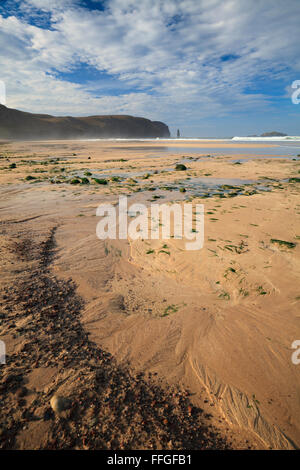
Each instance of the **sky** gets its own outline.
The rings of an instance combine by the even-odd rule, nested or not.
[[[128,114],[166,122],[174,136],[178,127],[183,137],[219,137],[256,134],[276,130],[292,135],[300,135],[300,104],[293,104],[291,98],[293,80],[300,80],[300,44],[299,40],[300,0],[52,0],[0,0],[0,80],[6,84],[6,106],[24,111],[62,115],[85,116],[99,114]]]

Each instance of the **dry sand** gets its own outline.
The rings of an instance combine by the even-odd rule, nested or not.
[[[163,152],[161,158],[151,157],[152,148],[157,156],[163,142],[62,142],[4,142],[0,148],[0,176],[2,249],[1,274],[4,299],[0,338],[7,343],[8,362],[1,370],[5,393],[10,360],[17,361],[26,344],[29,352],[19,361],[27,397],[18,406],[23,408],[12,423],[7,415],[1,420],[2,447],[7,448],[202,448],[229,446],[236,448],[298,448],[300,443],[300,367],[291,363],[292,341],[299,339],[300,271],[299,255],[300,225],[299,183],[287,179],[299,176],[300,162],[281,159],[252,159],[240,165],[232,164],[238,155],[202,159],[192,152],[192,159],[184,161],[188,171],[171,171],[181,159],[180,153]],[[128,365],[135,372],[151,373],[155,384],[159,379],[160,393],[168,393],[167,387],[175,386],[188,395],[197,412],[190,423],[191,413],[176,409],[177,425],[188,435],[203,425],[211,426],[222,441],[197,435],[199,445],[171,434],[167,406],[162,413],[163,423],[149,416],[141,420],[138,414],[119,430],[117,413],[114,423],[106,423],[107,405],[122,387],[118,381],[105,396],[96,390],[88,403],[97,410],[95,424],[86,426],[85,388],[78,388],[78,376],[83,373],[85,357],[80,359],[76,369],[77,346],[70,364],[66,363],[67,347],[54,359],[44,346],[53,333],[56,347],[63,342],[65,328],[67,345],[74,324],[53,319],[48,332],[45,323],[35,323],[32,312],[25,315],[23,292],[27,282],[34,293],[34,282],[26,278],[32,273],[44,280],[45,271],[39,267],[46,255],[47,277],[36,289],[40,293],[55,278],[68,298],[67,279],[73,279],[78,300],[78,321],[83,349],[95,348],[93,359],[95,368],[100,354],[112,354],[118,365],[110,366],[108,375],[115,376],[116,368]],[[190,252],[182,249],[182,240],[101,241],[96,236],[96,206],[105,201],[117,203],[120,194],[130,194],[130,201],[151,202],[154,195],[159,196],[158,202],[192,200],[193,204],[203,203],[205,208],[205,242],[202,250]],[[224,198],[221,191],[201,190],[202,197],[197,197],[193,178],[202,178],[216,185],[223,179],[251,180],[252,187],[235,182],[242,190],[226,189]],[[109,181],[108,185],[95,184],[88,174],[91,184],[73,186],[67,182],[85,171],[115,175],[126,174],[127,180]],[[48,402],[53,394],[71,397],[77,413],[54,419]],[[20,400],[20,388],[15,384],[5,399],[14,408]],[[62,423],[80,421],[80,442]],[[43,248],[54,228],[50,259]],[[140,428],[141,440],[128,432],[133,423]],[[294,243],[291,248],[272,242],[273,238]],[[153,384],[146,382],[146,392],[153,402]],[[96,369],[91,369],[85,383],[91,386]],[[49,307],[47,298],[35,302],[41,309]],[[114,436],[107,437],[103,430],[104,426],[114,428]],[[35,334],[39,338],[35,347],[34,361],[30,361]],[[75,307],[64,302],[64,312],[72,312]],[[6,319],[14,314],[13,327]],[[82,392],[79,410],[76,396]],[[216,146],[216,142],[206,143],[208,149]],[[120,396],[117,402],[120,409],[124,405]],[[255,182],[263,180],[265,187],[261,188]],[[44,334],[29,333],[43,328]],[[186,192],[179,193],[178,187],[186,187]],[[205,192],[215,195],[206,199]],[[21,369],[24,358],[27,368]],[[184,147],[196,145],[183,142]]]

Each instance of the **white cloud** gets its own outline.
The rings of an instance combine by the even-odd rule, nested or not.
[[[143,115],[155,119],[160,119],[172,124],[184,122],[188,118],[192,123],[203,117],[264,108],[271,105],[271,99],[261,94],[244,93],[258,78],[266,80],[288,79],[292,71],[300,71],[299,47],[297,41],[300,7],[299,0],[256,0],[252,2],[242,0],[107,0],[105,11],[91,11],[81,7],[82,3],[75,0],[27,0],[20,3],[19,11],[24,13],[24,17],[17,15],[6,18],[0,16],[0,36],[1,44],[0,59],[1,79],[7,82],[7,105],[33,111],[63,114],[126,113]],[[106,86],[100,98],[101,82],[78,84],[62,80],[59,73],[71,70],[81,62],[114,76],[120,90],[124,89],[124,93],[117,96],[105,96]],[[28,22],[29,15],[44,14],[50,15],[51,28],[34,26]],[[222,56],[231,56],[233,60],[221,61]],[[92,91],[97,85],[98,91],[97,95]],[[128,93],[129,86],[136,90]]]

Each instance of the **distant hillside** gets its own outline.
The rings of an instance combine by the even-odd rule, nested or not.
[[[170,137],[170,133],[167,125],[158,121],[153,121],[143,118],[124,115],[100,115],[85,117],[57,117],[49,115],[28,113],[13,109],[8,108],[0,103],[0,139],[19,139],[23,140],[58,139],[102,138],[145,138]]]
[[[261,137],[283,137],[287,136],[287,134],[275,131],[271,131],[273,132],[266,132],[262,134],[261,133]]]
[[[255,134],[247,136],[248,137],[284,137],[288,135],[280,132],[274,131],[270,131],[272,132],[266,132],[260,135],[255,135]]]

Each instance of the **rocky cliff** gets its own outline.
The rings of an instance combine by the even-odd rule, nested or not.
[[[49,115],[28,113],[13,109],[8,108],[4,105],[0,105],[0,139],[14,139],[29,140],[52,139],[70,139],[93,138],[145,138],[170,137],[170,133],[167,125],[158,121],[153,121],[144,118],[125,115],[100,115],[85,117],[57,117]]]

